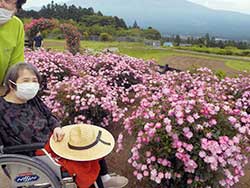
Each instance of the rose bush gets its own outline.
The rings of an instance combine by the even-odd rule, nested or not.
[[[149,67],[152,66],[152,62],[147,62],[126,56],[120,56],[113,54],[101,54],[97,56],[87,55],[82,55],[78,54],[74,56],[71,53],[49,52],[41,50],[36,52],[30,51],[26,51],[26,60],[36,66],[44,79],[43,86],[44,90],[42,98],[51,109],[53,113],[61,119],[64,125],[69,124],[82,122],[95,124],[105,126],[121,123],[122,119],[128,112],[128,107],[138,101],[140,97],[135,95],[137,90],[135,86],[139,83],[143,83],[143,75],[151,73]],[[121,75],[123,76],[121,80]]]
[[[53,19],[49,19],[42,18],[38,19],[34,19],[29,23],[27,25],[26,23],[24,27],[26,35],[28,38],[29,42],[31,45],[32,47],[34,36],[35,38],[36,34],[40,31],[53,29],[57,24],[57,21]]]
[[[219,79],[208,69],[204,68],[194,72],[168,72],[163,75],[158,74],[156,64],[150,61],[146,62],[140,59],[111,54],[87,55],[65,53],[38,51],[34,52],[26,51],[26,60],[36,66],[47,81],[47,92],[43,94],[43,100],[62,121],[64,125],[75,123],[91,123],[107,127],[111,125],[122,126],[124,130],[118,137],[118,151],[123,149],[123,142],[126,132],[136,137],[136,141],[131,149],[131,156],[128,161],[134,169],[134,174],[139,181],[145,180],[150,187],[166,187],[170,188],[183,187],[232,187],[244,173],[243,169],[247,162],[247,152],[249,142],[250,126],[249,108],[250,104],[250,77],[244,77]]]
[[[152,182],[152,187],[223,187],[231,187],[238,182],[240,177],[244,175],[243,169],[247,162],[246,149],[249,143],[250,125],[250,115],[245,111],[249,105],[249,78],[227,78],[221,81],[208,69],[200,69],[197,73],[191,74],[187,72],[177,73],[168,73],[153,83],[157,85],[158,90],[150,86],[146,95],[136,110],[125,121],[125,127],[130,134],[137,134],[136,142],[132,149],[132,155],[128,162],[135,168],[134,174],[138,180],[146,179]],[[119,142],[121,146],[123,136],[121,133]]]
[[[66,41],[68,49],[71,53],[75,55],[76,53],[80,51],[80,40],[81,34],[78,30],[74,25],[65,23],[66,24],[61,24],[60,27],[63,32],[65,36]]]
[[[29,40],[30,45],[32,46],[34,38],[39,31],[50,30],[56,27],[59,27],[62,31],[64,33],[68,50],[74,55],[78,52],[80,51],[80,39],[81,35],[77,28],[71,24],[66,23],[64,24],[59,24],[59,21],[55,19],[49,19],[42,18],[38,19],[34,19],[29,23],[25,24],[25,31],[27,36]]]

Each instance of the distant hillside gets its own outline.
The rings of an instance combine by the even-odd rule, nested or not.
[[[54,18],[60,20],[71,20],[75,21],[75,22],[85,26],[88,27],[96,25],[103,26],[111,26],[115,28],[122,28],[126,29],[127,28],[126,24],[123,19],[121,19],[116,16],[107,16],[103,15],[99,10],[99,12],[95,12],[93,8],[89,7],[90,8],[83,8],[78,6],[78,7],[74,5],[60,4],[54,3],[52,0],[52,2],[44,6],[38,10],[22,10],[17,13],[17,16],[21,18],[33,18],[35,19],[43,17],[44,18]]]
[[[205,33],[209,33],[213,36],[215,36],[232,39],[246,39],[250,40],[250,15],[227,11],[213,10],[185,0],[70,0],[67,4],[73,4],[84,7],[92,7],[97,11],[99,10],[106,15],[118,16],[124,19],[128,25],[132,25],[136,19],[139,26],[146,27],[151,26],[159,30],[164,34],[200,35],[204,35]]]
[[[135,24],[132,28],[128,28],[126,24],[123,19],[116,16],[105,16],[99,11],[96,13],[92,7],[87,8],[83,8],[80,6],[71,5],[63,4],[58,4],[53,2],[45,5],[38,11],[32,10],[22,10],[16,15],[20,18],[27,24],[33,19],[44,18],[52,18],[56,20],[61,23],[70,23],[77,27],[77,28],[82,34],[83,39],[98,40],[109,41],[107,40],[133,41],[139,41],[143,39],[153,40],[157,40],[161,39],[161,35],[159,31],[151,27],[145,29],[141,29]],[[60,39],[64,37],[62,33],[56,28],[49,32],[51,38],[55,38]]]

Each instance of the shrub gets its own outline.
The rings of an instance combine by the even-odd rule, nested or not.
[[[125,131],[130,135],[136,136],[136,141],[131,149],[131,156],[128,161],[134,169],[134,174],[139,181],[145,180],[150,187],[167,187],[171,188],[182,187],[188,188],[207,187],[232,187],[244,173],[243,169],[247,163],[247,152],[249,148],[250,120],[249,108],[250,104],[250,77],[227,78],[219,79],[211,70],[204,68],[192,72],[168,72],[162,75],[157,72],[156,64],[150,61],[112,54],[100,54],[96,56],[66,53],[60,53],[40,51],[33,52],[26,51],[26,60],[38,67],[44,77],[48,77],[48,92],[43,94],[43,100],[62,121],[63,125],[74,123],[90,123],[108,127],[112,125],[121,126],[124,130],[117,139],[118,146],[117,151],[121,150],[123,146],[123,140],[132,138],[126,135]]]
[[[88,32],[83,32],[83,38],[84,40],[88,40],[89,38],[89,36]]]
[[[78,29],[74,26],[70,24],[63,24],[61,25],[60,26],[60,27],[65,35],[67,45],[68,49],[71,53],[75,55],[78,51],[79,53],[80,47],[80,39],[81,35],[78,31]]]
[[[221,70],[217,70],[215,73],[215,74],[220,80],[225,78],[226,77],[226,73],[225,72]]]
[[[112,36],[107,33],[101,33],[100,36],[100,40],[103,41],[111,41],[112,40]]]
[[[144,91],[144,97],[141,101],[139,106],[125,121],[125,127],[130,134],[137,134],[136,142],[131,150],[132,154],[129,162],[135,170],[134,173],[138,180],[146,179],[151,187],[168,187],[172,188],[179,187],[230,187],[234,185],[244,173],[243,168],[247,164],[246,147],[249,146],[250,122],[250,115],[246,113],[243,106],[248,106],[248,103],[242,101],[242,97],[246,101],[246,95],[250,96],[243,91],[249,90],[249,85],[245,80],[242,84],[240,80],[227,78],[221,81],[214,76],[211,71],[204,69],[200,69],[200,71],[194,74],[186,73],[167,73],[165,78],[154,82],[157,86],[157,90],[148,85],[148,92]],[[121,147],[123,134],[121,133],[119,143]]]
[[[56,21],[54,20],[42,18],[38,19],[34,19],[29,23],[25,24],[25,31],[27,36],[29,40],[29,43],[32,44],[33,44],[33,39],[39,31],[45,31],[43,30],[53,29],[55,27],[56,23]]]

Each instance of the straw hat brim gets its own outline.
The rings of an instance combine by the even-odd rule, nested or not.
[[[68,145],[69,137],[70,130],[75,126],[79,126],[79,124],[74,124],[76,125],[69,125],[62,128],[65,134],[64,139],[60,142],[55,142],[53,138],[51,136],[50,141],[50,146],[54,153],[55,153],[59,156],[66,159],[76,161],[90,161],[102,158],[109,154],[113,149],[115,144],[115,142],[114,138],[110,132],[109,132],[105,129],[94,125],[82,124],[80,125],[83,126],[89,126],[89,129],[94,129],[94,131],[98,133],[100,131],[102,131],[101,140],[102,140],[111,144],[109,145],[103,144],[103,143],[99,141],[96,145],[88,149],[84,150],[76,150],[70,149]]]

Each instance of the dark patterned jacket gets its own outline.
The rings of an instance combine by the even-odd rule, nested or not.
[[[8,102],[2,97],[0,97],[0,145],[9,146],[42,142],[44,143],[48,141],[49,137],[52,132],[54,128],[60,126],[58,119],[54,116],[53,116],[51,112],[43,102],[37,97],[31,100],[24,104],[16,104]]]

